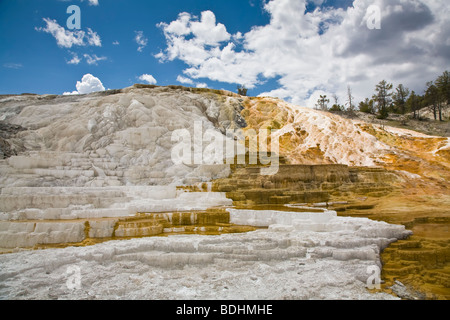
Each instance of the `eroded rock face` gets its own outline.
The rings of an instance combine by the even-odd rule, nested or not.
[[[172,183],[187,184],[210,180],[227,174],[227,166],[175,165],[171,159],[171,151],[174,144],[171,140],[173,132],[178,129],[188,129],[193,137],[193,125],[195,121],[203,122],[204,130],[212,129],[220,133],[242,126],[245,122],[240,115],[240,98],[207,92],[191,92],[187,89],[155,88],[139,88],[131,87],[109,95],[94,94],[74,97],[59,97],[39,100],[35,97],[25,100],[22,96],[0,99],[0,108],[8,125],[29,128],[7,138],[2,145],[20,146],[20,155],[0,164],[1,177],[0,186],[50,186],[94,187],[126,185],[167,185]]]
[[[12,125],[3,121],[0,121],[0,159],[6,159],[14,155],[21,151],[20,147],[15,146],[11,144],[8,140],[14,137],[18,132],[26,130],[26,129],[18,125]]]

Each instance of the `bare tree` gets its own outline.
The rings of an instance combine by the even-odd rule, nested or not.
[[[339,103],[339,99],[337,95],[338,94],[333,94],[333,98],[335,102],[336,105],[340,104]]]
[[[328,110],[328,104],[330,101],[327,97],[326,95],[320,95],[320,97],[317,102],[316,107],[321,110],[326,111]]]
[[[247,96],[248,89],[243,85],[239,85],[237,86],[238,94],[243,96]]]
[[[334,93],[333,98],[335,102],[332,106],[328,111],[332,112],[336,112],[343,111],[343,106],[339,105],[339,99],[337,95],[335,94]]]
[[[355,106],[353,104],[354,97],[352,95],[352,91],[350,85],[348,85],[347,90],[347,101],[346,105],[348,105],[348,111],[354,112],[353,111],[355,110]]]

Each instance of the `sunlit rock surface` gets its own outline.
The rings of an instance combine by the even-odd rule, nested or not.
[[[51,299],[55,298],[72,299],[393,299],[392,295],[381,293],[370,293],[365,287],[371,274],[369,267],[380,267],[379,254],[389,243],[407,237],[410,233],[402,227],[364,219],[336,217],[336,213],[327,211],[322,213],[260,212],[245,210],[230,210],[231,221],[258,226],[268,226],[268,228],[247,233],[215,236],[182,235],[107,242],[87,247],[43,250],[0,255],[0,278],[2,282],[0,297],[8,299]],[[72,270],[79,270],[79,287],[72,288]]]
[[[388,299],[394,297],[384,293],[372,293],[365,289],[369,266],[381,267],[380,252],[393,242],[411,235],[404,227],[366,219],[337,217],[331,210],[297,210],[301,204],[319,208],[350,202],[337,208],[349,212],[356,208],[370,208],[374,219],[403,224],[412,219],[423,221],[423,215],[429,215],[434,199],[444,199],[438,192],[448,193],[450,174],[450,144],[448,138],[428,136],[411,131],[345,119],[333,114],[295,106],[274,98],[250,98],[223,91],[200,89],[135,85],[129,88],[78,96],[0,96],[0,251],[17,253],[0,255],[0,297],[43,299],[65,298],[248,299]],[[175,165],[171,158],[173,131],[186,128],[193,137],[195,121],[224,136],[227,130],[268,128],[277,130],[273,137],[280,140],[280,167],[276,175],[262,176],[258,165]],[[389,279],[420,272],[426,272],[426,285],[448,286],[448,236],[443,234],[438,243],[428,238],[415,247],[406,241],[387,249]],[[81,269],[81,289],[73,291],[67,287],[68,267],[77,266]],[[407,194],[411,206],[399,207],[395,202]],[[255,210],[260,206],[286,206],[282,212],[277,209]],[[448,206],[439,206],[439,217],[448,215]],[[426,250],[426,259],[414,253],[417,248]],[[45,250],[18,252],[24,248],[45,248]]]
[[[396,169],[424,176],[430,175],[433,169],[448,178],[448,171],[450,167],[450,138],[429,136],[409,130],[380,125],[369,124],[359,120],[350,120],[331,113],[311,109],[290,104],[282,100],[269,97],[265,98],[251,98],[244,101],[245,109],[241,112],[248,125],[247,129],[271,128],[277,130],[276,136],[280,138],[280,153],[286,157],[291,164],[343,164],[351,166],[375,166]],[[433,164],[438,167],[430,168]]]
[[[28,130],[19,131],[7,140],[12,151],[17,154],[0,163],[0,185],[22,187],[52,187],[57,186],[94,187],[134,185],[151,185],[188,184],[209,180],[229,174],[227,166],[183,165],[174,165],[171,158],[171,152],[174,144],[171,140],[173,131],[179,129],[188,129],[193,137],[193,125],[195,121],[203,121],[204,130],[211,129],[224,133],[226,129],[237,128],[245,123],[240,115],[242,98],[208,93],[201,94],[179,89],[159,88],[139,88],[132,87],[108,94],[101,93],[82,96],[33,96],[26,99],[21,96],[6,97],[0,100],[0,108],[5,122],[12,125],[18,125]]]

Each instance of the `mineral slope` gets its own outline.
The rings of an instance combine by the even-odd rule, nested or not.
[[[262,299],[285,298],[393,298],[389,294],[366,291],[367,267],[384,265],[383,273],[386,280],[409,278],[415,271],[411,285],[419,285],[447,297],[448,251],[437,249],[448,244],[448,220],[436,219],[448,217],[448,206],[438,206],[438,210],[429,210],[437,201],[449,201],[450,143],[448,138],[428,136],[411,131],[346,119],[333,114],[295,106],[277,99],[243,97],[229,92],[189,88],[136,85],[128,88],[78,96],[28,95],[0,97],[0,249],[12,253],[0,256],[1,298],[58,298],[245,298]],[[276,130],[270,139],[279,139],[279,171],[273,176],[261,176],[262,165],[236,164],[175,164],[172,160],[174,130],[185,129],[193,138],[197,122],[202,122],[203,133],[209,128],[230,143],[239,139],[234,133],[268,128]],[[417,246],[400,243],[386,249],[390,243],[411,235],[403,226],[357,218],[337,217],[333,210],[312,209],[311,206],[334,208],[340,216],[356,215],[408,226],[425,239]],[[67,289],[67,268],[75,265],[82,269],[83,289],[74,291]],[[430,238],[430,224],[436,221],[445,227],[437,242]],[[436,261],[405,252],[406,248],[432,251]],[[18,252],[24,248],[39,248],[47,250]],[[425,226],[414,223],[425,219],[431,222]],[[140,290],[130,290],[130,279],[137,286]]]

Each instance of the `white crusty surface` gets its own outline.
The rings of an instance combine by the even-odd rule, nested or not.
[[[393,299],[393,296],[383,293],[370,293],[366,288],[366,283],[371,273],[368,268],[380,265],[379,254],[388,244],[411,234],[403,227],[367,219],[337,217],[331,211],[324,215],[316,213],[271,212],[270,218],[262,216],[263,221],[259,221],[251,210],[231,210],[232,219],[260,225],[270,222],[269,228],[241,234],[228,234],[217,236],[181,235],[135,239],[124,241],[112,241],[87,247],[73,247],[22,252],[0,255],[0,299],[7,299],[255,299],[260,300],[283,299]],[[74,287],[74,270],[79,270],[80,287]]]

